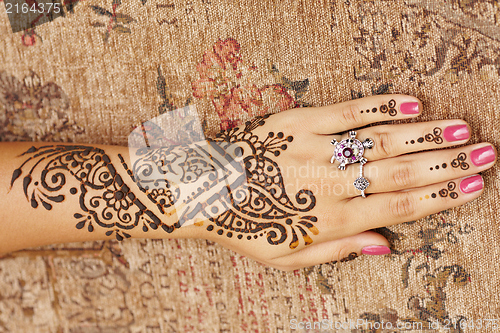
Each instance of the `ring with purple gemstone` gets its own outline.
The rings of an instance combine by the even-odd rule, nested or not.
[[[340,163],[339,168],[341,170],[345,170],[346,165],[360,162],[360,174],[353,184],[355,188],[361,191],[362,197],[366,197],[364,191],[370,184],[368,180],[363,175],[363,165],[368,161],[363,156],[365,149],[371,149],[374,145],[373,140],[368,138],[362,142],[355,138],[357,134],[355,131],[349,131],[350,138],[338,142],[335,138],[330,143],[335,146],[335,150],[331,159],[332,164],[336,160]]]

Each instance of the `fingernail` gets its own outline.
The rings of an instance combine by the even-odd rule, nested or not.
[[[373,245],[371,246],[367,246],[362,249],[362,253],[366,255],[383,255],[390,254],[391,252],[390,248],[386,246],[377,245]]]
[[[453,126],[449,126],[445,128],[443,135],[445,139],[449,142],[464,140],[469,138],[470,134],[467,125],[457,125]]]
[[[472,151],[470,156],[471,158],[472,163],[476,166],[481,166],[492,162],[495,161],[495,152],[492,146],[485,146],[487,147],[480,148],[473,151]]]
[[[415,102],[410,102],[412,103],[404,103],[400,105],[400,109],[401,113],[406,114],[418,114],[419,112],[419,103]]]
[[[460,184],[460,189],[462,193],[470,193],[478,191],[482,189],[483,187],[483,180],[481,176],[479,175],[475,175],[470,177],[469,177],[462,180]]]

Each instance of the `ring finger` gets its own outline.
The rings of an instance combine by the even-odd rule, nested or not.
[[[446,181],[451,179],[463,177],[486,170],[492,166],[496,159],[496,152],[493,145],[483,143],[454,149],[426,152],[376,161],[367,163],[364,168],[364,176],[370,181],[370,185],[365,191],[365,193],[377,193],[390,192],[425,186]],[[352,183],[359,176],[349,171],[346,175],[346,186],[353,187]],[[354,197],[359,195],[359,192],[353,188],[352,191],[346,191],[347,197]]]

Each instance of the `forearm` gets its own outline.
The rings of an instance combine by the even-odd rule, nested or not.
[[[129,147],[48,143],[0,143],[0,254],[29,247],[58,243],[132,237],[137,238],[173,238],[196,237],[196,228],[176,228],[177,216],[171,211],[167,211],[151,200],[151,196],[137,185],[129,168]]]

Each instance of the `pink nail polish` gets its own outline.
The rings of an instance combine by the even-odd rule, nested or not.
[[[416,102],[413,102],[409,103],[404,103],[400,105],[400,109],[401,113],[406,114],[418,114],[419,112],[419,104]]]
[[[464,179],[460,182],[460,189],[462,193],[470,193],[478,191],[482,189],[484,185],[483,184],[483,180],[481,176],[479,175],[475,175]]]
[[[470,135],[467,125],[457,125],[453,126],[450,126],[446,127],[443,133],[444,138],[449,142],[464,140],[468,139]]]
[[[391,252],[390,248],[386,247],[388,246],[373,245],[371,246],[367,246],[362,249],[362,253],[366,255],[383,255],[390,254]]]
[[[495,161],[496,155],[495,157],[495,152],[492,146],[485,146],[487,147],[480,148],[475,150],[471,152],[470,156],[472,163],[476,166],[481,166],[492,162]]]

